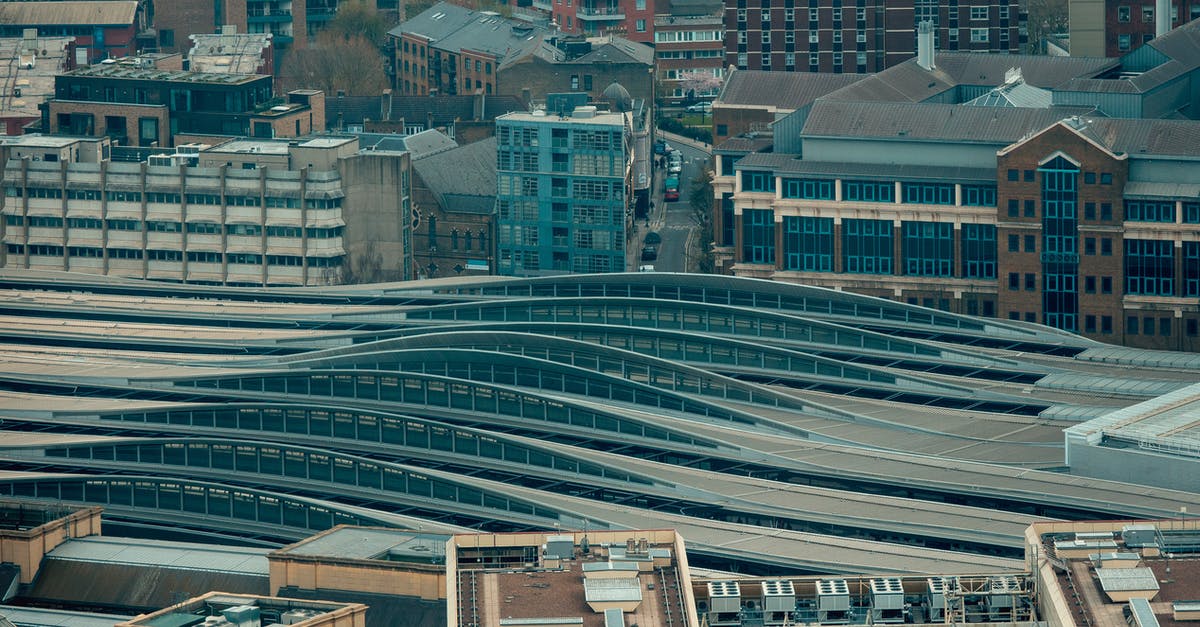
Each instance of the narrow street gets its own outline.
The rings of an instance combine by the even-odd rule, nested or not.
[[[655,169],[655,188],[652,197],[654,208],[649,217],[649,229],[646,221],[638,222],[635,244],[630,251],[630,268],[635,269],[645,265],[653,265],[656,272],[695,272],[697,261],[699,228],[692,218],[692,210],[689,200],[693,179],[702,172],[710,157],[710,152],[693,145],[668,139],[667,143],[682,153],[683,168],[680,178],[680,197],[678,201],[664,202],[663,197],[663,183],[668,176],[665,167]],[[653,261],[641,261],[641,253],[645,236],[649,231],[658,232],[662,240],[658,247],[658,258]]]

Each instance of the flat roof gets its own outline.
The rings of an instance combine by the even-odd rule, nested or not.
[[[133,618],[131,616],[88,612],[69,611],[34,607],[4,605],[0,605],[0,618],[5,618],[13,624],[22,627],[112,627],[115,623]]]
[[[69,539],[46,555],[49,559],[84,561],[98,563],[121,564],[195,570],[204,570],[253,575],[268,575],[267,549],[114,537],[103,536]]]
[[[1158,578],[1150,567],[1139,567],[1137,568],[1097,568],[1095,571],[1100,580],[1101,587],[1106,592],[1156,591],[1160,588]]]
[[[592,117],[578,117],[574,115],[565,117],[550,114],[538,115],[534,113],[518,112],[508,113],[497,117],[496,121],[513,121],[543,124],[582,124],[616,126],[624,126],[625,114],[598,111]]]
[[[589,602],[615,602],[642,601],[642,586],[640,580],[636,577],[629,578],[601,579],[588,578],[584,580],[585,599]]]
[[[431,555],[443,552],[445,544],[450,536],[439,534],[429,534],[395,529],[360,527],[338,527],[298,543],[278,550],[276,554],[359,559],[386,559],[387,552],[395,550],[414,555]]]
[[[224,84],[243,84],[261,80],[270,81],[272,77],[265,75],[226,73],[198,72],[179,70],[168,70],[152,68],[138,68],[116,63],[102,63],[80,68],[62,75],[70,77],[89,77],[109,79],[150,80],[191,83]]]

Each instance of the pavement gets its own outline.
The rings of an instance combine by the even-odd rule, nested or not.
[[[663,199],[662,186],[667,176],[665,168],[655,167],[654,186],[651,192],[653,206],[647,220],[635,221],[633,236],[627,252],[627,262],[630,269],[635,270],[644,265],[653,265],[658,272],[687,272],[694,271],[697,228],[692,219],[692,211],[688,198],[692,180],[697,176],[710,157],[710,149],[707,144],[669,133],[659,131],[659,137],[681,152],[684,166],[680,176],[680,200],[666,203]],[[641,252],[645,235],[651,231],[658,232],[662,238],[657,259],[653,261],[641,261]]]

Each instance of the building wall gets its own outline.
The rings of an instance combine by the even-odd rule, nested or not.
[[[726,63],[742,69],[858,73],[875,72],[907,60],[916,54],[916,24],[927,19],[936,23],[939,49],[1015,53],[1020,51],[1020,7],[1016,0],[999,3],[988,0],[964,0],[954,10],[945,4],[923,0],[900,2],[869,0],[862,5],[844,0],[821,0],[815,8],[800,6],[793,9],[775,6],[767,0],[750,0],[746,5],[728,4],[726,10]],[[987,14],[975,18],[980,10]]]
[[[231,166],[179,168],[118,163],[85,164],[49,163],[6,158],[2,266],[64,270],[128,277],[215,284],[319,285],[342,282],[344,264],[371,259],[375,280],[404,280],[412,277],[408,157],[406,153],[370,153],[341,158],[330,170],[245,169]]]
[[[93,136],[111,135],[120,144],[132,146],[170,146],[172,141],[169,110],[165,105],[148,105],[60,100],[49,100],[49,134],[77,134]],[[141,122],[144,118],[157,120],[157,134],[143,137],[141,133]],[[124,135],[119,137],[109,124],[118,120],[124,123]],[[73,121],[63,124],[62,115],[72,116]],[[88,116],[92,117],[90,123],[82,120]]]
[[[497,274],[517,276],[531,276],[577,272],[625,272],[631,186],[623,124],[608,121],[614,115],[604,115],[602,119],[559,120],[551,116],[537,118],[523,114],[497,117],[498,158],[497,221]],[[586,139],[603,137],[603,147]]]
[[[269,558],[270,590],[276,591],[286,587],[294,587],[306,590],[333,590],[414,597],[429,600],[445,599],[446,582],[445,569],[440,566],[425,566],[381,561],[372,563],[365,560],[326,560],[301,556],[273,555]]]
[[[12,563],[20,568],[20,583],[24,585],[30,584],[35,580],[44,556],[58,546],[69,539],[101,534],[101,507],[91,507],[74,511],[65,516],[28,530],[9,530],[0,531],[0,563]],[[0,503],[0,508],[20,506],[15,503]]]
[[[718,146],[730,138],[754,131],[767,132],[777,116],[775,111],[769,108],[761,107],[748,107],[733,105],[726,105],[716,101],[712,110],[712,117],[714,133],[713,140],[713,145]]]
[[[531,57],[501,70],[497,93],[520,96],[528,88],[531,99],[542,100],[550,93],[587,92],[591,101],[603,101],[603,91],[613,82],[620,83],[629,93],[632,98],[654,101],[654,76],[649,65],[638,63],[551,63],[536,57]]]
[[[493,215],[471,212],[455,211],[453,207],[442,207],[414,170],[413,201],[421,215],[421,222],[413,232],[413,242],[415,269],[418,275],[431,278],[475,274],[490,274],[496,269],[493,256],[494,232]],[[488,271],[468,271],[471,261],[484,262]]]
[[[725,75],[725,59],[724,48],[725,28],[721,18],[713,16],[685,17],[661,16],[656,19],[654,36],[657,74],[663,85],[663,98],[685,98],[689,90],[696,90],[695,81],[682,80],[680,76],[689,77],[700,75],[717,80],[710,89],[695,94],[699,97],[715,96],[720,88],[720,81]]]

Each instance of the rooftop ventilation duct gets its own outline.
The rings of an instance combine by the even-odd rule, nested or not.
[[[934,28],[932,23],[928,21],[922,21],[918,28],[918,40],[917,61],[919,66],[927,70],[931,70],[935,68],[934,53]]]

